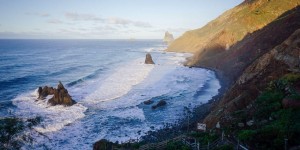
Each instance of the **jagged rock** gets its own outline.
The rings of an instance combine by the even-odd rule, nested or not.
[[[76,103],[71,97],[68,93],[67,89],[65,89],[63,85],[59,80],[59,83],[56,89],[52,87],[45,86],[44,88],[40,87],[38,89],[38,95],[39,93],[38,99],[44,99],[49,95],[53,95],[53,97],[48,100],[48,103],[52,105],[61,105],[70,106]]]
[[[54,94],[54,90],[53,87],[44,86],[43,88],[41,87],[38,88],[38,93],[39,95],[38,99],[45,99],[45,97],[47,97],[49,95],[53,95]]]
[[[160,100],[157,104],[152,106],[152,109],[155,109],[159,107],[164,106],[167,104],[165,100]]]
[[[68,93],[67,88],[66,90],[61,82],[59,82],[57,89],[54,89],[54,96],[50,99],[49,99],[48,103],[52,105],[63,105],[70,106],[74,104],[75,103],[76,103],[71,97]]]
[[[150,53],[147,53],[146,55],[145,64],[155,64],[153,60],[152,61],[152,57]]]
[[[165,31],[165,35],[163,41],[169,45],[170,44],[174,41],[174,38],[172,34],[167,31],[166,33]]]
[[[155,102],[153,101],[150,99],[151,100],[144,101],[145,106],[146,105],[149,105]]]

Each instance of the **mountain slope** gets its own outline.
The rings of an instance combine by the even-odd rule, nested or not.
[[[232,87],[215,107],[211,113],[207,116],[204,122],[210,127],[214,127],[219,121],[225,124],[231,121],[233,113],[240,110],[251,107],[254,101],[260,93],[262,91],[268,86],[271,81],[276,80],[288,73],[293,73],[300,74],[300,58],[299,60],[300,52],[300,26],[292,35],[281,44],[277,46],[265,54],[260,57],[247,67],[243,73]]]
[[[177,39],[169,46],[168,51],[183,52],[187,52],[198,53],[206,49],[211,49],[213,48],[219,51],[222,51],[227,49],[238,41],[242,40],[246,35],[260,29],[266,25],[273,21],[279,16],[286,11],[291,9],[299,5],[299,0],[246,0],[241,4],[232,9],[227,11],[219,17],[212,21],[202,28],[190,31],[187,31],[184,35]]]
[[[272,22],[263,28],[245,36],[242,40],[234,44],[229,50],[221,52],[215,53],[215,49],[208,49],[201,54],[203,55],[195,55],[188,65],[192,65],[209,68],[220,71],[226,77],[231,81],[235,81],[241,74],[245,68],[249,65],[256,59],[264,54],[276,46],[280,44],[291,35],[294,31],[300,27],[300,7],[296,7],[286,12],[280,16]]]

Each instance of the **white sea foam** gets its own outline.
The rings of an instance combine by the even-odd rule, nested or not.
[[[134,85],[136,85],[144,80],[154,67],[154,65],[150,65],[146,64],[143,63],[144,59],[145,58],[141,59],[138,59],[131,62],[127,64],[125,64],[119,68],[116,68],[115,72],[102,81],[96,89],[95,91],[90,94],[85,98],[85,102],[97,103],[102,101],[106,101],[110,100],[115,99],[124,95],[129,92]]]
[[[217,94],[220,87],[218,80],[215,77],[213,72],[204,69],[183,67],[181,63],[191,54],[165,53],[157,52],[152,56],[156,63],[155,65],[144,65],[144,54],[143,58],[124,64],[96,79],[90,79],[72,87],[68,88],[71,95],[78,99],[80,103],[73,106],[75,110],[70,110],[71,116],[63,115],[69,113],[65,108],[57,106],[48,108],[43,101],[34,102],[37,95],[29,96],[21,96],[14,101],[21,111],[19,113],[39,115],[40,113],[45,118],[40,126],[35,127],[36,130],[45,134],[37,134],[33,136],[37,144],[33,147],[43,149],[45,144],[47,148],[56,149],[91,149],[93,143],[103,138],[113,141],[125,142],[131,139],[137,139],[144,135],[154,127],[154,130],[163,128],[164,123],[174,123],[183,117],[183,107],[190,105],[192,108],[200,105],[208,101],[213,96]],[[167,106],[156,110],[152,110],[150,105],[144,105],[143,101],[155,98],[155,104],[160,98],[164,98],[167,102]],[[67,126],[66,125],[71,117],[77,117],[87,109],[83,105],[89,108],[85,113],[85,117]],[[50,131],[56,131],[60,128],[60,132],[47,132]],[[29,108],[25,106],[27,103]],[[62,113],[54,113],[57,111]]]
[[[71,106],[67,107],[59,105],[55,106],[51,106],[47,104],[48,99],[52,96],[48,96],[45,100],[37,100],[37,90],[33,91],[35,92],[20,95],[13,100],[13,104],[17,106],[18,108],[15,112],[17,116],[30,117],[34,117],[38,116],[42,117],[42,121],[40,125],[35,127],[34,127],[36,131],[43,133],[57,131],[63,128],[64,126],[72,123],[78,119],[85,117],[84,112],[88,109],[80,104],[75,104]]]

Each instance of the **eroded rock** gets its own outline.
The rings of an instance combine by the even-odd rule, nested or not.
[[[152,61],[152,57],[150,53],[147,53],[146,55],[145,64],[155,64],[153,60]]]
[[[60,81],[57,87],[57,89],[52,87],[45,86],[44,88],[40,87],[39,87],[38,91],[39,97],[38,95],[38,99],[44,99],[49,95],[53,95],[53,97],[48,100],[48,103],[54,106],[55,105],[61,105],[70,106],[76,103],[71,97],[68,92]]]

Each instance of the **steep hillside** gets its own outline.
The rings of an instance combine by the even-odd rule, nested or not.
[[[253,107],[253,103],[257,97],[264,89],[268,87],[270,82],[278,79],[286,74],[291,73],[300,75],[300,28],[281,44],[277,46],[262,56],[257,59],[250,65],[246,69],[233,86],[225,95],[222,99],[209,115],[206,117],[205,122],[210,127],[214,127],[219,121],[223,125],[230,123],[234,119],[233,114],[238,111],[239,111]],[[285,87],[284,90],[288,90]]]
[[[214,49],[217,51],[223,51],[227,49],[238,41],[242,40],[246,35],[264,27],[266,25],[275,20],[279,16],[286,11],[291,9],[299,5],[299,0],[246,0],[241,4],[230,10],[229,10],[216,19],[212,21],[202,28],[190,31],[187,31],[184,35],[177,39],[169,46],[168,51],[185,52],[190,52],[197,53],[201,52],[205,49]]]
[[[292,34],[296,29],[300,28],[300,8],[299,6],[284,13],[272,22],[263,28],[245,36],[242,40],[233,45],[229,50],[215,53],[216,49],[207,49],[199,55],[195,55],[193,59],[189,63],[189,65],[192,65],[209,68],[222,72],[224,76],[228,78],[230,81],[234,81],[240,76],[244,69],[256,59],[264,54],[276,46],[280,44]]]

